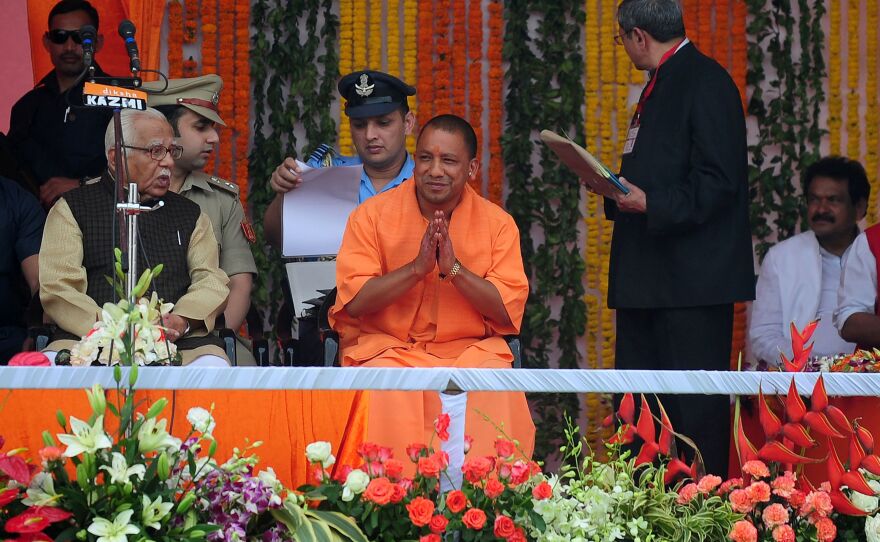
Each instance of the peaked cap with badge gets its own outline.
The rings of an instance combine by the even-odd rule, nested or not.
[[[166,87],[163,80],[144,83],[141,88],[148,92],[148,106],[153,107],[167,105],[179,105],[187,108],[221,125],[226,125],[219,115],[218,110],[218,105],[223,83],[222,78],[214,73],[192,78],[169,79]]]
[[[408,111],[407,97],[416,95],[416,89],[396,77],[382,72],[370,70],[363,70],[351,73],[341,78],[338,83],[338,91],[345,100],[345,113],[350,118],[364,118],[384,115],[405,106]]]

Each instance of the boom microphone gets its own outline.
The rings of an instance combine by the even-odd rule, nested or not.
[[[136,31],[135,26],[131,21],[126,19],[120,22],[118,29],[119,35],[123,38],[128,55],[130,59],[130,68],[133,73],[140,71],[140,62],[138,48],[135,39],[135,35]]]

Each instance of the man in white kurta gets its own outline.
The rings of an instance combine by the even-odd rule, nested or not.
[[[813,337],[814,341],[813,356],[827,356],[852,352],[856,345],[841,338],[833,322],[843,261],[859,231],[856,223],[865,216],[870,188],[864,168],[858,162],[842,157],[831,156],[821,159],[808,168],[803,176],[807,205],[807,218],[810,230],[783,241],[770,249],[762,265],[749,327],[749,343],[753,357],[762,366],[777,366],[780,362],[780,352],[791,358],[791,323],[800,329],[813,320],[820,320]]]

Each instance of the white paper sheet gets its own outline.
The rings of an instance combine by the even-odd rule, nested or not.
[[[293,304],[293,309],[296,317],[302,317],[304,312],[310,308],[305,302],[323,295],[319,290],[329,290],[335,287],[335,260],[327,261],[311,261],[291,262],[285,263]]]
[[[363,165],[320,168],[311,168],[302,162],[296,161],[302,172],[302,184],[297,188],[285,194],[283,202],[282,224],[283,230],[282,254],[286,257],[301,257],[335,255],[338,251],[349,214],[357,206],[360,182],[363,170]]]

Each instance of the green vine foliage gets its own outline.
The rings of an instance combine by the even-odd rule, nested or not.
[[[747,111],[758,120],[758,140],[749,147],[750,157],[749,177],[752,195],[751,220],[758,255],[762,258],[773,243],[772,237],[775,232],[779,241],[795,234],[803,216],[803,201],[799,179],[800,172],[819,157],[819,144],[824,131],[819,124],[819,108],[825,97],[823,86],[826,73],[823,51],[825,42],[821,24],[825,9],[823,0],[797,0],[798,20],[793,13],[793,2],[789,0],[747,0],[751,21],[747,29],[749,66],[747,80],[753,91]],[[803,49],[800,58],[793,58],[791,52],[796,39]],[[768,77],[764,63],[768,59],[775,74]]]
[[[509,0],[505,4],[504,60],[510,64],[506,74],[508,90],[505,102],[507,124],[502,144],[509,193],[505,206],[519,225],[523,258],[530,283],[530,293],[521,332],[524,367],[548,368],[555,352],[559,353],[558,368],[579,368],[578,344],[587,323],[582,279],[585,268],[578,241],[578,228],[582,220],[578,179],[560,163],[546,146],[537,142],[537,132],[545,128],[570,134],[580,144],[584,144],[583,100],[584,94],[583,26],[585,21],[583,2],[574,0]],[[539,423],[535,454],[539,458],[546,457],[558,450],[558,427],[562,426],[564,412],[577,419],[579,408],[578,398],[573,395],[540,394],[530,398]],[[533,164],[536,157],[541,170],[535,171]],[[538,23],[530,28],[529,18]],[[558,315],[550,307],[559,307]]]
[[[265,240],[262,216],[275,195],[268,183],[273,170],[287,156],[305,156],[321,143],[336,141],[336,124],[331,112],[338,72],[338,42],[339,20],[333,12],[333,0],[254,0],[252,7],[252,22],[254,29],[251,47],[251,76],[253,84],[254,122],[254,141],[249,159],[250,193],[249,197],[257,240],[252,246],[259,272],[252,297],[253,302],[272,326],[279,307],[281,281],[286,279],[279,252],[269,248]],[[296,133],[304,134],[304,138],[298,140]]]

